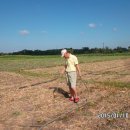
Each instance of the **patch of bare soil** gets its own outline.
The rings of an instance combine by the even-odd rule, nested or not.
[[[69,91],[66,83],[65,76],[61,78],[59,74],[57,76],[58,70],[62,69],[62,67],[57,67],[40,69],[30,70],[24,70],[32,73],[44,74],[46,73],[45,77],[38,77],[34,76],[24,75],[8,72],[0,72],[0,130],[73,130],[71,129],[80,130],[129,130],[130,126],[130,116],[129,118],[130,110],[130,89],[128,86],[118,87],[118,84],[115,85],[114,82],[120,82],[125,85],[130,83],[130,58],[125,60],[119,60],[100,62],[81,64],[81,69],[83,77],[82,80],[78,80],[77,85],[78,93],[80,97],[80,101],[78,104],[69,101]],[[128,116],[119,118],[109,117],[103,117],[105,118],[98,117],[103,113],[109,114],[116,113],[120,114],[121,113],[128,113]],[[113,82],[113,86],[108,82]],[[50,80],[54,78],[56,80]]]

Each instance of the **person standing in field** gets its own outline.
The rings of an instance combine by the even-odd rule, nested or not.
[[[70,92],[71,96],[69,99],[70,101],[74,101],[76,104],[79,100],[79,97],[77,95],[76,83],[77,77],[77,71],[78,73],[78,74],[81,78],[81,74],[79,66],[77,57],[76,56],[71,54],[72,53],[70,53],[66,51],[68,50],[65,49],[61,50],[61,56],[65,58],[65,64],[64,68],[62,72],[62,74],[66,73],[67,80],[67,84],[69,87]]]

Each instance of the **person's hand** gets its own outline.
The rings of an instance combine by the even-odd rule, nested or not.
[[[60,73],[62,76],[65,72],[65,70],[62,70]]]

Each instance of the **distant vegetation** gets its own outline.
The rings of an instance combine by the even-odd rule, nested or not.
[[[66,48],[69,52],[76,54],[93,54],[97,53],[95,54],[100,53],[105,54],[120,53],[125,53],[130,52],[130,46],[127,48],[119,47],[112,49],[108,47],[102,48],[95,48],[83,47],[80,49]],[[4,54],[11,55],[59,55],[61,51],[61,49],[57,49],[45,50],[30,50],[24,49],[24,50],[16,52],[8,53],[0,53],[0,55],[6,55]]]
[[[9,71],[14,72],[25,74],[28,74],[25,72],[23,72],[23,70],[27,70],[39,68],[46,68],[60,66],[64,66],[64,58],[60,58],[62,57],[59,55],[42,55],[44,56],[38,55],[40,56],[34,55],[1,55],[0,58],[0,71],[4,71],[9,72]],[[130,58],[130,53],[118,53],[102,54],[98,53],[100,54],[76,54],[77,58],[78,56],[79,63],[84,63],[99,62],[115,60],[124,59]],[[28,72],[29,75],[34,75],[30,72]],[[40,76],[37,74],[33,74],[38,76]]]

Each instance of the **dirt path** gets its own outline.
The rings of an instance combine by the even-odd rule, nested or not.
[[[0,130],[37,130],[41,129],[50,130],[73,130],[71,129],[80,130],[128,130],[130,127],[130,118],[98,118],[98,115],[102,113],[113,113],[111,112],[120,113],[130,113],[130,88],[128,87],[130,83],[130,59],[124,60],[119,60],[100,62],[81,64],[81,68],[83,76],[83,80],[81,82],[79,79],[77,84],[80,97],[79,105],[68,101],[68,89],[66,85],[65,76],[51,82],[46,82],[39,84],[38,83],[52,79],[56,77],[58,70],[62,67],[45,68],[43,69],[29,70],[29,72],[38,73],[46,73],[47,76],[43,77],[36,77],[6,72],[0,72]],[[51,120],[55,120],[54,121],[43,128],[43,126]],[[74,110],[65,115],[63,114],[72,109]],[[23,86],[28,86],[21,89],[18,89]],[[80,104],[86,104],[80,108]],[[38,85],[30,86],[33,84],[37,84]]]

